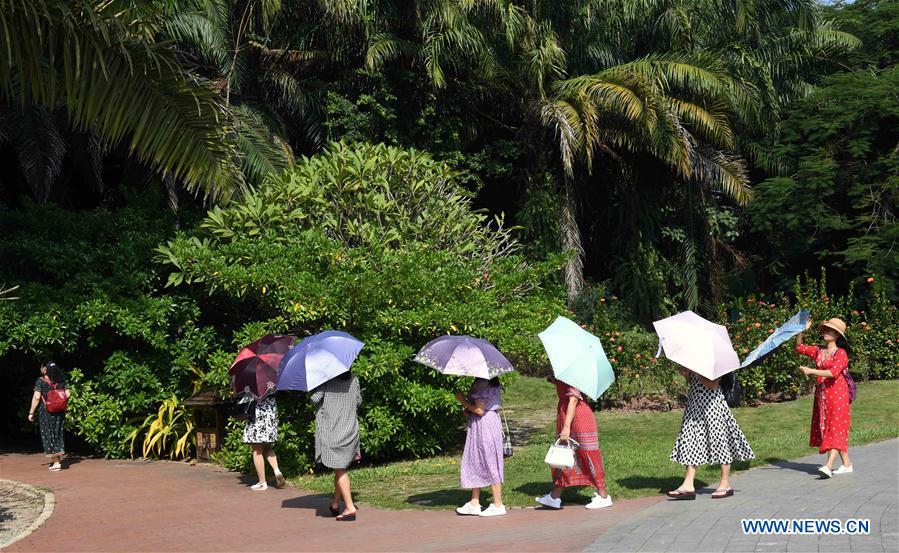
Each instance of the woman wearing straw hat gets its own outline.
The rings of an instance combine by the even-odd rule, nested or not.
[[[837,317],[819,324],[818,328],[824,343],[823,347],[803,344],[804,332],[799,334],[796,341],[796,351],[815,360],[815,368],[800,366],[803,373],[817,378],[810,434],[810,446],[819,446],[819,453],[828,453],[825,465],[819,467],[818,471],[823,477],[828,478],[835,474],[846,474],[854,471],[848,453],[848,433],[850,425],[850,393],[847,381],[848,367],[848,343],[845,336],[846,324]],[[833,466],[839,453],[842,463],[840,468],[833,470]],[[806,330],[812,325],[809,321]]]

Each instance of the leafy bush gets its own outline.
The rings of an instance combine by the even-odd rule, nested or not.
[[[69,429],[97,451],[112,458],[128,455],[127,435],[135,429],[134,417],[143,418],[173,393],[183,398],[204,369],[206,357],[219,341],[213,328],[201,325],[199,305],[186,295],[159,292],[164,282],[152,262],[155,247],[172,234],[176,223],[169,211],[154,209],[152,195],[141,198],[148,207],[74,212],[51,206],[26,205],[21,209],[0,211],[0,281],[18,283],[17,301],[0,302],[0,360],[13,387],[6,392],[19,398],[29,395],[41,358],[50,356],[69,370],[69,383],[74,392],[67,421]],[[24,420],[22,401],[7,401],[4,414],[5,432],[20,432],[14,421]]]
[[[361,439],[364,456],[374,459],[431,455],[459,439],[458,409],[452,394],[467,384],[411,362],[414,353],[429,340],[445,333],[472,334],[491,340],[523,371],[547,364],[536,334],[565,308],[558,276],[562,258],[528,264],[521,256],[507,253],[516,246],[505,230],[488,227],[485,217],[472,213],[467,197],[453,181],[453,171],[416,151],[365,145],[355,149],[338,144],[267,184],[232,206],[211,211],[196,234],[183,233],[159,250],[159,259],[174,269],[168,283],[206,290],[235,326],[232,342],[235,348],[270,331],[302,336],[330,328],[345,329],[367,343],[352,369],[362,383],[364,401],[360,414]],[[311,466],[313,412],[303,399],[289,398],[279,404],[284,439],[279,441],[279,454],[288,456],[284,461],[304,470]],[[243,449],[235,426],[219,459],[229,466],[246,467]],[[219,353],[210,372],[221,385],[231,356]]]
[[[224,240],[243,234],[254,236],[266,230],[273,240],[284,240],[297,229],[317,228],[347,247],[395,248],[417,243],[487,261],[517,247],[508,231],[502,228],[502,219],[491,220],[487,215],[472,210],[468,192],[456,184],[457,172],[423,152],[397,148],[381,144],[352,144],[332,143],[322,154],[303,159],[290,169],[249,193],[237,206],[212,209],[201,226],[215,237]]]

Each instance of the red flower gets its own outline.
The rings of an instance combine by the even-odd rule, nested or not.
[[[653,363],[657,363],[657,361],[658,361],[656,357],[652,357],[652,361]]]
[[[756,328],[758,328],[762,325],[758,322],[757,322],[752,325]]]
[[[852,313],[854,315],[859,315],[859,311],[857,310],[853,310]]]
[[[868,277],[867,280],[868,283],[873,283],[875,279],[873,278],[875,277]]]
[[[619,352],[623,350],[623,347],[619,345],[617,348],[617,349]]]
[[[614,357],[610,359],[611,364],[612,363],[616,363],[616,357],[615,359]]]

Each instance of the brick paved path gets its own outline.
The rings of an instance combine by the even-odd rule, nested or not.
[[[899,552],[899,439],[849,449],[856,472],[826,480],[818,478],[816,470],[825,457],[817,455],[739,473],[731,481],[737,493],[733,497],[722,500],[710,500],[712,490],[708,489],[694,501],[666,501],[650,506],[610,529],[585,550],[591,552],[824,552]],[[871,524],[870,536],[827,535],[805,536],[743,535],[740,525],[741,518],[868,518]]]
[[[517,508],[505,517],[490,519],[459,517],[450,511],[389,511],[362,505],[357,523],[338,523],[327,517],[327,497],[291,489],[249,492],[245,477],[208,466],[191,466],[181,463],[81,459],[60,473],[49,473],[40,455],[0,454],[0,477],[51,488],[56,496],[56,511],[40,529],[4,551],[294,551],[581,551],[770,551],[899,551],[899,514],[897,510],[899,441],[893,440],[852,449],[859,473],[822,481],[812,474],[821,458],[816,456],[740,473],[732,479],[738,494],[726,500],[714,501],[704,495],[692,502],[670,502],[658,497],[616,502],[613,508],[595,512],[573,506],[557,512]],[[748,517],[802,518],[870,518],[872,526],[870,537],[824,536],[819,537],[743,536],[738,521]]]
[[[341,524],[326,516],[328,498],[290,488],[253,493],[246,486],[244,477],[209,466],[192,466],[182,463],[82,459],[59,473],[48,472],[42,455],[0,454],[0,477],[50,488],[55,494],[56,508],[49,520],[33,534],[4,549],[5,553],[32,551],[44,553],[58,551],[391,551],[580,551],[605,529],[634,515],[638,511],[662,499],[652,498],[618,502],[611,508],[593,512],[578,506],[556,511],[513,509],[508,516],[487,519],[457,516],[453,511],[387,511],[362,504],[357,522]]]

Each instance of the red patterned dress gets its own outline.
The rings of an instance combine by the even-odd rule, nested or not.
[[[843,348],[837,348],[831,355],[823,348],[811,345],[801,345],[796,347],[796,351],[815,360],[816,369],[831,372],[832,377],[817,377],[810,434],[810,446],[818,446],[821,454],[833,449],[845,452],[848,448],[848,433],[851,421],[849,391],[845,376],[848,365],[848,354]]]
[[[575,405],[575,414],[571,424],[570,437],[580,445],[575,452],[575,466],[570,469],[552,469],[553,481],[555,486],[561,487],[578,486],[592,486],[598,490],[605,488],[605,476],[602,458],[598,441],[598,432],[594,413],[579,390],[563,382],[556,380],[556,390],[559,399],[557,413],[557,433],[561,433],[566,417],[570,396],[579,399]]]

